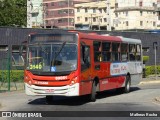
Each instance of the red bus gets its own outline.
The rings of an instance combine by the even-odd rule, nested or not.
[[[25,69],[24,76],[25,87],[25,91],[27,95],[42,95],[46,96],[46,101],[51,102],[53,96],[78,96],[85,95],[89,94],[91,102],[96,100],[96,93],[102,91],[113,89],[119,89],[125,92],[130,92],[130,86],[139,83],[142,77],[142,47],[141,40],[121,37],[115,36],[111,36],[94,34],[90,34],[78,32],[66,32],[64,33],[42,34],[30,34],[28,38],[27,45],[27,53]]]

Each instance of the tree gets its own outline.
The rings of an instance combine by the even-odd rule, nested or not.
[[[27,22],[27,1],[25,0],[0,0],[0,26],[26,26]]]

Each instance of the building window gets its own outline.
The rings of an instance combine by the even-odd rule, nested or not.
[[[157,6],[155,5],[157,4],[153,3],[153,7]]]
[[[54,2],[53,3],[52,1],[51,6],[54,6]]]
[[[153,22],[153,26],[155,27],[156,26],[156,22]]]
[[[143,11],[140,11],[140,16],[144,15],[143,14]]]
[[[139,3],[140,8],[141,7],[143,6],[143,2],[141,0]]]
[[[102,18],[100,18],[100,22],[102,23]]]
[[[107,22],[107,20],[108,19],[104,18],[104,22]]]
[[[118,3],[115,3],[115,8],[118,8]]]
[[[48,3],[45,3],[45,7],[48,7]]]
[[[74,13],[74,10],[71,10],[70,8],[69,13]]]
[[[140,21],[140,26],[143,26],[143,21]]]
[[[85,13],[89,12],[88,11],[88,8],[85,8]]]
[[[96,8],[93,8],[93,13],[96,13]]]
[[[105,14],[107,11],[107,9],[105,8],[103,10]]]
[[[59,18],[58,23],[62,23],[62,19],[60,19]]]
[[[93,22],[96,22],[96,17],[93,17]]]
[[[54,15],[54,11],[52,11],[50,13],[52,17]]]
[[[25,45],[22,52],[23,52],[22,57],[19,53],[20,46],[18,45],[12,45],[12,65],[15,66],[23,66],[24,64],[24,58],[26,50],[26,49]]]
[[[115,16],[118,17],[118,13],[115,13]]]
[[[8,49],[8,45],[0,45],[0,51],[7,51]]]
[[[130,25],[129,24],[127,20],[126,22],[126,26]]]
[[[48,20],[46,20],[45,23],[48,24]]]
[[[88,20],[88,17],[85,17],[85,22],[89,21]]]
[[[128,11],[126,11],[126,16],[128,16]]]
[[[77,21],[80,21],[80,17],[77,17]]]
[[[102,13],[102,9],[99,9],[99,12]]]
[[[77,8],[77,12],[80,12],[80,8]]]

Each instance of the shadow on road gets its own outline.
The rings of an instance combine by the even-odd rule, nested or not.
[[[57,96],[53,97],[53,100],[51,104],[50,105],[59,105],[74,106],[78,106],[86,104],[90,102],[89,99],[89,95],[84,95],[86,96],[70,97],[61,97]],[[99,92],[97,95],[97,99],[101,99],[109,97],[111,97],[119,95],[124,94],[123,92],[119,92],[118,90],[118,92],[115,90],[107,90],[109,91]],[[33,100],[29,100],[29,103],[27,104],[38,105],[48,105],[46,102],[46,101],[45,97],[41,98],[38,98]],[[134,92],[135,91],[140,90],[140,88],[136,87],[132,87],[130,92]]]
[[[115,89],[112,89],[114,90],[110,90],[102,92],[101,92],[97,95],[97,99],[101,99],[109,97],[118,96],[116,95],[126,94],[118,89],[119,90]],[[136,87],[131,87],[130,93],[133,92],[138,91],[136,90],[140,90],[140,88]],[[127,94],[129,94],[128,92]]]

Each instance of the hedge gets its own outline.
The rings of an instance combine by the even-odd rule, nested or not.
[[[24,70],[11,70],[10,73],[10,81],[13,82],[23,82],[24,74]],[[0,70],[0,81],[3,81],[1,80],[6,81],[8,80],[8,71],[6,70]]]
[[[155,74],[155,67],[154,65],[152,66],[146,66],[145,68],[146,76]],[[160,74],[160,66],[159,64],[156,68],[157,68],[157,74]]]

